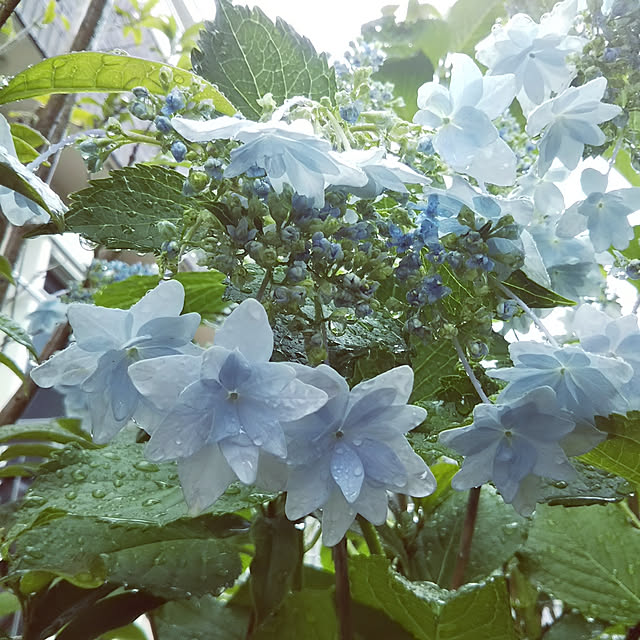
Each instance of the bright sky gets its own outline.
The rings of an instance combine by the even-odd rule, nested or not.
[[[406,0],[340,0],[326,0],[322,2],[307,0],[259,0],[255,2],[248,0],[234,0],[234,4],[242,4],[250,6],[259,6],[273,21],[277,17],[281,17],[295,28],[302,35],[310,39],[317,50],[327,52],[336,57],[341,57],[347,49],[350,41],[354,40],[360,33],[360,25],[381,17],[381,8],[391,4],[401,5],[396,15],[402,19],[406,11]],[[196,20],[208,19],[213,20],[215,13],[213,2],[202,2],[202,0],[184,0]],[[428,0],[430,4],[443,13],[453,4],[455,0]]]

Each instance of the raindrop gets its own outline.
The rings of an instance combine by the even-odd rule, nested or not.
[[[87,477],[87,476],[86,472],[80,469],[76,469],[71,473],[73,480],[78,481],[84,481]]]
[[[121,470],[116,470],[114,473],[114,475],[118,478],[123,478],[126,476],[126,472],[125,472]]]
[[[31,495],[26,497],[24,502],[26,506],[33,507],[38,507],[42,506],[46,503],[46,499],[43,497],[35,495]]]
[[[552,482],[552,485],[556,488],[560,489],[564,489],[568,487],[568,483],[565,481],[559,480],[561,481],[556,481]]]
[[[123,486],[123,480],[119,478],[115,478],[113,481],[114,486],[117,488],[119,488]]]
[[[73,500],[77,498],[77,494],[78,495],[76,491],[70,490],[65,493],[65,498],[69,500]]]
[[[105,497],[107,493],[103,490],[99,488],[92,490],[92,496],[97,499],[101,499]]]
[[[159,471],[159,466],[151,462],[145,460],[141,460],[133,464],[134,468],[144,472],[155,472]]]
[[[147,507],[153,506],[160,503],[160,500],[152,498],[150,498],[142,502],[142,506]]]
[[[359,477],[362,475],[363,471],[364,470],[360,467],[358,467],[353,470],[353,475],[357,477]]]

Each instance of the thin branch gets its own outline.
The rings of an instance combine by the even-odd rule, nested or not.
[[[452,576],[451,587],[454,590],[459,588],[464,582],[464,574],[468,564],[477,515],[481,488],[478,487],[470,489],[465,519],[462,531],[460,545],[455,568]]]
[[[452,341],[460,361],[467,375],[478,395],[484,403],[491,403],[488,397],[485,393],[480,383],[475,375],[457,338],[453,336]]]
[[[51,145],[42,153],[30,163],[26,166],[29,170],[36,171],[40,166],[44,162],[50,157],[67,146],[71,144],[80,137],[91,136],[105,136],[106,132],[101,129],[91,129],[76,133],[66,137],[59,142]]]
[[[15,423],[20,417],[34,396],[38,388],[29,375],[27,375],[22,385],[15,393],[4,408],[0,413],[0,427],[6,425]],[[67,343],[70,333],[70,325],[67,323],[56,329],[41,353],[40,360],[44,362],[56,352],[63,348]]]
[[[267,269],[258,291],[255,299],[259,302],[261,302],[267,289],[267,288],[271,281],[272,275],[272,269]]]
[[[339,640],[353,640],[354,636],[353,631],[350,588],[348,573],[348,561],[346,541],[346,537],[343,537],[339,543],[332,547],[332,552],[335,570],[336,600],[336,607],[339,625]]]
[[[385,553],[378,533],[373,525],[367,520],[359,514],[357,516],[357,520],[360,526],[368,548],[371,554],[385,556]]]
[[[545,326],[540,319],[526,304],[523,300],[522,300],[506,286],[499,282],[497,284],[499,289],[518,304],[521,308],[531,319],[535,325],[544,335],[552,346],[559,347],[558,343]]]
[[[0,28],[5,24],[17,7],[21,0],[3,0],[0,4]]]

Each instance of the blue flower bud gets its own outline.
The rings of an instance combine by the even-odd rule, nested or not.
[[[167,133],[173,131],[173,128],[171,124],[170,119],[162,115],[160,115],[155,118],[154,123],[158,131],[163,133]]]
[[[222,180],[223,176],[223,165],[222,161],[218,158],[208,158],[205,162],[203,167],[208,176],[214,180],[218,181]]]
[[[287,280],[293,283],[297,283],[303,281],[307,276],[307,272],[306,265],[302,262],[296,261],[287,271]]]
[[[155,115],[147,103],[140,101],[136,101],[129,105],[129,110],[132,115],[139,119],[144,120],[149,120],[153,119]]]
[[[132,92],[135,97],[141,99],[149,97],[149,92],[146,87],[141,86],[137,86],[132,89]]]
[[[435,151],[433,146],[432,137],[430,136],[424,136],[418,141],[417,150],[426,155],[432,155]]]
[[[166,253],[168,258],[171,259],[178,257],[180,246],[176,241],[164,241],[161,246],[161,250]]]
[[[173,88],[165,98],[165,103],[167,108],[171,114],[175,113],[182,109],[186,106],[184,95],[181,90],[177,88]]]
[[[176,140],[171,144],[170,150],[176,162],[181,162],[185,159],[187,152],[187,147],[182,141]]]

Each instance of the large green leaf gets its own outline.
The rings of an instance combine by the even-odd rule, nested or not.
[[[0,312],[0,332],[4,333],[12,339],[27,348],[32,355],[37,358],[38,354],[34,346],[28,333],[16,322],[10,317]]]
[[[164,240],[157,227],[157,223],[165,220],[181,227],[184,209],[196,205],[195,201],[182,195],[183,176],[176,171],[162,167],[139,164],[111,172],[108,178],[90,181],[91,186],[72,195],[71,209],[65,220],[68,230],[84,235],[92,241],[113,249],[124,248],[147,252],[158,250]]]
[[[296,33],[287,23],[278,18],[275,24],[257,7],[251,9],[241,6],[233,6],[229,0],[216,0],[216,13],[214,22],[205,23],[206,29],[201,32],[197,48],[192,51],[192,63],[195,71],[211,82],[217,85],[246,117],[257,120],[263,112],[256,101],[270,92],[277,104],[282,104],[285,99],[297,96],[304,96],[318,100],[325,95],[332,99],[336,89],[335,72],[328,67],[326,55],[318,55],[310,41]]]
[[[627,417],[613,414],[607,418],[596,416],[596,424],[598,428],[608,434],[608,438],[594,449],[583,455],[582,459],[596,466],[623,477],[630,481],[635,487],[640,486],[640,411],[628,412]]]
[[[233,115],[236,109],[215,87],[188,71],[162,63],[128,56],[94,52],[77,52],[46,59],[30,67],[13,77],[5,87],[0,90],[0,104],[57,93],[86,93],[90,92],[109,93],[128,91],[137,86],[145,86],[151,93],[165,94],[166,90],[160,79],[160,71],[167,68],[172,74],[172,84],[179,87],[189,87],[196,82],[201,87],[196,95],[197,99],[210,99],[217,110],[224,114]]]
[[[248,616],[244,610],[225,606],[217,599],[211,596],[204,596],[200,598],[191,598],[187,600],[178,600],[170,602],[150,613],[157,640],[183,640],[187,637],[191,640],[245,640],[248,621]]]
[[[154,464],[143,458],[144,444],[127,441],[128,433],[106,447],[88,450],[72,446],[63,450],[50,462],[45,464],[15,515],[15,521],[6,536],[7,543],[25,530],[36,526],[49,516],[72,515],[99,518],[115,525],[125,526],[131,522],[141,526],[156,526],[168,524],[186,516],[188,511],[180,487],[175,463]],[[233,485],[206,513],[216,515],[228,514],[269,500],[271,495],[253,491],[247,487]]]
[[[12,274],[12,267],[11,265],[5,256],[0,255],[0,277],[1,277],[7,280],[12,284],[15,284]]]
[[[216,271],[206,272],[185,272],[176,274],[175,279],[181,283],[185,290],[185,298],[184,313],[196,312],[205,317],[211,317],[223,311],[230,302],[222,299],[227,286],[222,283],[226,275]],[[105,307],[127,309],[143,297],[147,292],[158,284],[158,276],[133,276],[123,281],[109,284],[94,295],[94,301],[96,305]]]
[[[93,448],[99,447],[91,441],[89,434],[81,429],[79,419],[58,418],[47,422],[36,422],[30,421],[13,425],[4,425],[0,430],[0,443],[5,444],[14,440],[25,441],[53,442],[63,444],[76,443],[82,447]]]
[[[564,601],[567,606],[577,608],[586,616],[614,622],[637,623],[640,609],[640,531],[630,524],[623,510],[616,505],[568,508],[541,506],[536,513],[523,554],[523,570],[543,591]]]
[[[506,13],[505,0],[484,0],[480,3],[476,0],[457,0],[448,13],[447,18],[450,35],[449,50],[454,52],[465,53],[473,56],[475,45],[489,34],[493,25],[499,17],[503,17]]]
[[[328,590],[305,589],[293,593],[285,600],[281,608],[268,618],[251,638],[257,640],[283,640],[284,638],[312,640],[335,640],[338,636],[338,627],[335,613],[334,596]]]
[[[10,561],[10,574],[20,574],[30,571],[44,571],[60,576],[81,587],[94,588],[106,582],[141,589],[163,598],[172,599],[219,592],[232,585],[242,569],[237,549],[231,541],[216,538],[204,523],[197,520],[175,522],[165,526],[155,526],[133,520],[118,522],[79,516],[66,516],[57,518],[24,532],[16,539]]]
[[[435,394],[441,387],[441,379],[444,375],[455,373],[458,362],[458,357],[451,341],[447,340],[440,340],[425,344],[416,344],[415,352],[411,357],[411,365],[414,371],[414,384],[411,402],[426,402],[435,400]]]
[[[0,146],[0,186],[6,187],[33,201],[52,215],[61,216],[66,212],[67,208],[59,197],[52,189],[29,170],[15,157],[8,152],[4,147]]]
[[[515,512],[511,505],[507,505],[491,486],[483,486],[481,493],[477,517],[468,565],[464,577],[466,582],[477,581],[485,578],[495,570],[502,568],[526,540],[527,522]],[[460,545],[460,537],[465,517],[468,492],[454,491],[429,517],[415,541],[415,552],[412,558],[412,577],[437,583],[443,587],[449,588]]]
[[[379,556],[359,556],[350,558],[350,578],[352,597],[359,602],[385,612],[387,616],[399,624],[418,640],[515,640],[508,594],[504,578],[491,578],[481,583],[465,585],[457,591],[449,591],[429,582],[411,582],[392,570],[386,559]]]
[[[560,306],[575,306],[576,302],[547,289],[527,277],[522,271],[519,270],[514,272],[504,284],[524,302],[531,308],[554,308]]]

